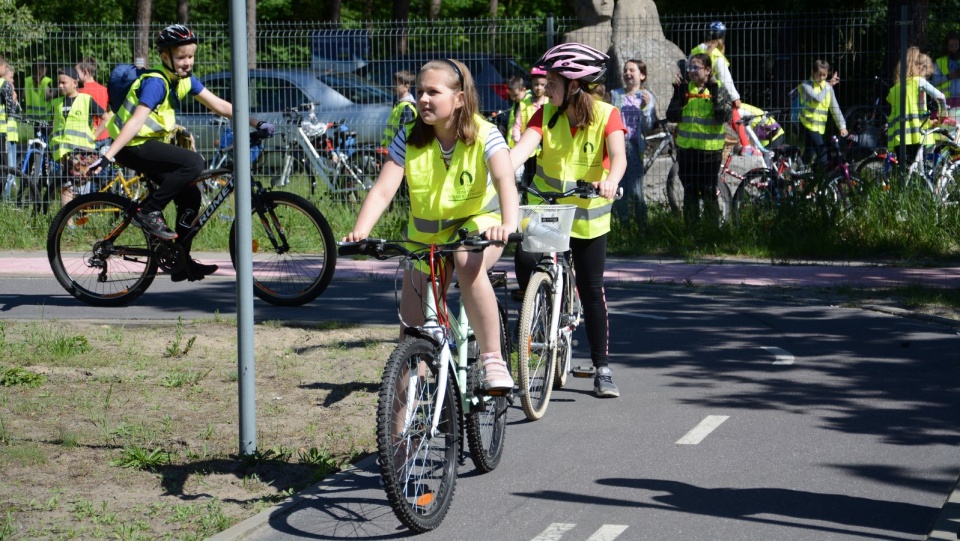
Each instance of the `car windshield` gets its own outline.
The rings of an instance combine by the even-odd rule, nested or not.
[[[394,99],[393,93],[386,89],[375,85],[368,80],[353,74],[341,73],[331,73],[329,74],[320,74],[319,78],[324,83],[331,87],[355,104],[393,103]]]

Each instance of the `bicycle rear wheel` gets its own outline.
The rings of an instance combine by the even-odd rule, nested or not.
[[[554,358],[554,350],[550,345],[553,340],[551,325],[552,299],[552,280],[549,275],[543,272],[534,272],[526,289],[520,315],[518,362],[522,407],[527,418],[533,421],[540,419],[547,409],[553,384]]]
[[[482,388],[485,374],[481,362],[477,360],[469,366],[467,395],[474,401],[469,412],[466,413],[466,434],[472,460],[477,469],[485,473],[495,470],[502,456],[507,418],[507,398],[503,395],[492,396],[476,392]],[[509,341],[503,307],[499,305],[500,319],[499,329],[502,359],[510,359]]]
[[[742,219],[752,216],[757,218],[774,213],[780,204],[783,196],[783,180],[772,170],[763,168],[751,170],[747,172],[737,189],[733,199],[733,218],[738,222]]]
[[[335,243],[332,230],[324,216],[312,203],[297,195],[284,192],[264,192],[254,195],[254,219],[252,237],[254,294],[265,301],[278,306],[300,306],[317,298],[327,287],[334,274],[336,262]],[[237,266],[237,226],[234,222],[231,232],[229,248],[233,265]],[[258,208],[258,200],[262,207],[262,213]]]
[[[142,295],[152,283],[157,271],[158,261],[152,250],[150,237],[139,228],[130,225],[125,212],[131,207],[131,200],[115,194],[98,192],[77,197],[62,208],[54,218],[48,233],[47,244],[48,259],[57,280],[71,295],[90,305],[108,307],[125,305]]]
[[[426,532],[439,526],[449,509],[455,491],[459,442],[457,399],[451,378],[446,382],[445,397],[436,436],[431,434],[431,425],[435,410],[439,384],[436,369],[433,365],[439,354],[435,345],[424,339],[408,338],[397,347],[387,361],[380,389],[377,412],[377,436],[378,456],[384,488],[391,507],[400,521],[415,532]]]

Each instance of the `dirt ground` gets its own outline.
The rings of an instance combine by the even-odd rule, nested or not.
[[[251,516],[374,450],[374,414],[382,366],[395,344],[396,326],[359,326],[333,323],[317,326],[295,326],[273,321],[255,327],[257,455],[239,458],[236,339],[235,321],[209,321],[149,325],[84,322],[0,322],[0,539],[203,539]],[[779,298],[787,302],[827,303],[890,311],[911,317],[933,316],[960,321],[957,309],[932,303],[918,305],[890,293],[820,289],[742,288],[724,288],[725,293]]]
[[[239,459],[238,397],[235,321],[205,322],[145,326],[64,322],[6,322],[0,322],[0,497],[0,539],[203,539],[248,517],[323,478],[334,469],[372,451],[375,446],[373,413],[383,364],[395,344],[396,326],[382,327],[335,325],[318,328],[265,324],[255,328],[257,455]],[[34,388],[24,382],[32,377],[14,369],[20,367],[41,377],[42,383]]]

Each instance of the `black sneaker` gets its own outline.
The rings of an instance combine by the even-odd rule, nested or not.
[[[201,280],[208,275],[212,274],[218,270],[218,265],[205,265],[196,260],[191,259],[187,263],[186,267],[182,270],[172,273],[170,278],[174,282],[179,282],[184,280],[188,280],[192,282]]]
[[[139,210],[132,216],[131,223],[136,226],[139,227],[152,236],[165,240],[172,240],[177,238],[177,234],[168,228],[160,211],[155,211],[145,214]]]
[[[612,382],[612,371],[609,367],[605,366],[603,367],[597,368],[595,377],[594,378],[594,391],[597,397],[606,398],[619,397],[620,393],[618,387]]]

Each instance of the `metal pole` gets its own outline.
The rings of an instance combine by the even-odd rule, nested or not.
[[[553,47],[555,43],[555,19],[553,13],[548,13],[546,21],[546,28],[547,46],[547,50]]]
[[[249,133],[249,97],[246,29],[247,25],[245,0],[230,0],[230,32],[232,47],[233,124],[234,138],[235,221],[237,236],[236,272],[237,278],[237,315],[239,434],[239,455],[252,455],[256,451],[255,379],[253,311],[251,203],[251,173]]]
[[[906,155],[906,104],[907,70],[906,53],[908,37],[908,6],[904,2],[901,6],[900,21],[901,30],[900,65],[900,81],[899,104],[901,120],[899,133],[900,141],[898,156],[899,156],[899,166],[901,176],[905,175],[908,159]]]

